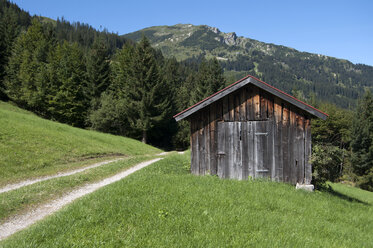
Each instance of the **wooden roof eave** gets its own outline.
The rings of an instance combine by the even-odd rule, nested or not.
[[[174,116],[175,120],[178,121],[182,120],[188,117],[194,113],[216,101],[237,90],[242,87],[251,83],[252,84],[278,97],[283,100],[288,102],[307,112],[313,116],[320,118],[324,120],[329,116],[316,109],[309,105],[304,103],[293,97],[281,91],[270,85],[263,82],[259,81],[254,78],[250,76],[243,79],[243,80],[236,83],[214,94],[198,103]]]

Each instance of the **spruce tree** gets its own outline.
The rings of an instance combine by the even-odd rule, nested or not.
[[[26,33],[22,33],[17,39],[14,45],[12,55],[9,60],[7,68],[7,77],[5,82],[6,92],[10,98],[21,106],[40,114],[44,115],[46,111],[46,95],[48,84],[48,80],[46,76],[48,65],[53,55],[55,40],[53,36],[53,32],[45,32],[41,23],[34,19]]]
[[[201,63],[199,67],[196,79],[196,87],[192,95],[192,103],[195,103],[199,101],[224,88],[225,84],[225,78],[223,74],[223,70],[216,58],[215,58],[208,61],[204,59]]]
[[[141,132],[141,138],[142,142],[147,143],[148,137],[148,132],[153,129],[167,117],[171,114],[171,104],[169,98],[169,90],[168,86],[160,76],[159,67],[156,60],[156,52],[151,46],[147,38],[143,37],[139,44],[136,47],[133,56],[131,69],[126,76],[125,91],[128,109],[127,113],[129,122],[132,128]]]
[[[91,100],[97,101],[103,92],[107,89],[110,84],[110,73],[109,58],[108,49],[104,42],[101,40],[96,39],[90,50],[88,54],[87,63],[87,74],[88,78],[87,85],[88,94]]]
[[[0,78],[0,100],[4,100],[8,98],[5,92],[5,87],[4,82],[6,74],[5,70],[10,56],[13,43],[19,32],[19,27],[17,23],[17,18],[16,14],[9,9],[3,9],[3,13],[1,13],[0,20]]]
[[[112,74],[111,83],[104,93],[102,93],[100,97],[96,108],[92,108],[89,114],[89,123],[92,129],[124,136],[136,137],[137,130],[135,131],[130,127],[127,115],[128,109],[126,95],[127,83],[132,73],[133,65],[132,67],[134,52],[134,46],[128,43],[129,44],[124,45],[122,49],[117,51],[110,66],[110,70]]]
[[[359,180],[358,184],[363,188],[373,191],[373,99],[371,91],[367,91],[362,99],[359,103],[357,108],[355,117],[353,121],[352,128],[352,138],[351,142],[352,154],[352,163],[353,169]]]
[[[109,86],[109,90],[114,92],[118,97],[126,97],[125,91],[127,83],[131,78],[131,75],[133,75],[133,61],[135,50],[133,45],[128,43],[123,46],[123,48],[116,53],[114,57],[113,62],[111,65],[111,70],[113,75],[111,85]]]
[[[87,95],[85,94],[87,85],[87,79],[85,63],[83,53],[77,43],[71,45],[65,41],[62,45],[58,45],[55,54],[54,58],[50,67],[50,72],[53,78],[49,98],[49,111],[53,119],[55,119],[60,122],[67,123],[73,126],[84,127],[87,116],[87,111],[89,104]]]

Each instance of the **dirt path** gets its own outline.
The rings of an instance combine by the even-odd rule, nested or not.
[[[0,193],[2,193],[17,189],[26,186],[51,179],[56,178],[68,176],[93,168],[118,161],[124,159],[122,158],[117,158],[119,159],[114,159],[93,164],[89,166],[66,172],[61,173],[57,173],[56,175],[47,176],[34,179],[27,180],[14,184],[9,184],[2,188],[0,188]]]
[[[71,192],[60,198],[52,201],[29,211],[28,213],[22,215],[16,216],[12,218],[6,222],[0,225],[0,240],[1,240],[31,225],[40,220],[53,213],[75,200],[83,196],[93,192],[102,187],[120,180],[133,173],[149,165],[162,159],[163,158],[157,158],[152,160],[140,163],[135,166],[128,169],[115,175],[95,183],[89,184]]]
[[[156,155],[162,156],[167,155],[173,152],[171,151],[167,152],[163,152]],[[184,154],[186,152],[184,151],[179,151],[176,153],[180,154]]]

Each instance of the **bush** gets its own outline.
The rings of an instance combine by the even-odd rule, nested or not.
[[[313,172],[312,174],[313,178],[313,182],[316,188],[320,188],[324,186],[327,181],[335,182],[341,176],[343,160],[343,154],[345,151],[336,146],[330,145],[322,145],[318,144],[314,146],[313,145],[311,162],[313,166]]]
[[[129,128],[126,113],[126,105],[125,100],[121,99],[117,99],[112,93],[103,93],[100,99],[99,108],[91,112],[89,116],[89,120],[92,129],[108,133],[119,135],[128,135]]]

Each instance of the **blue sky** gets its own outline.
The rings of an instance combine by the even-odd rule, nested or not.
[[[153,1],[133,0],[129,1],[109,0],[58,0],[14,0],[12,1],[31,14],[41,15],[52,18],[63,17],[67,20],[87,23],[98,29],[105,26],[109,31],[121,34],[126,34],[149,26],[168,25],[183,23],[198,25],[204,24],[218,28],[224,32],[234,32],[238,35],[270,43],[292,47],[298,50],[321,54],[349,60],[354,63],[373,65],[373,1],[365,0],[338,1],[330,0],[307,0],[289,1],[285,0],[271,1],[244,1],[224,0],[204,1],[200,0],[176,1],[159,0]]]

